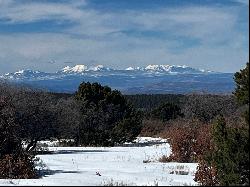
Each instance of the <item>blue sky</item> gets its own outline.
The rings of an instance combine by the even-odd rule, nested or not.
[[[31,69],[54,72],[68,65],[72,66],[77,64],[94,65],[101,64],[115,68],[123,68],[131,66],[145,66],[149,64],[164,64],[187,65],[192,67],[224,72],[234,72],[244,67],[249,58],[249,0],[122,0],[0,0],[0,73],[12,72],[21,69]]]

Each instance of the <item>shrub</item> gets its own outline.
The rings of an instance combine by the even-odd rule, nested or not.
[[[142,123],[142,129],[140,133],[140,136],[148,137],[152,137],[157,135],[161,133],[164,129],[166,125],[166,122],[162,122],[161,120],[155,120],[149,119],[151,120],[143,120]]]
[[[212,125],[210,124],[202,124],[204,125],[200,125],[197,129],[193,129],[197,132],[195,132],[196,136],[195,137],[195,141],[193,145],[193,153],[194,151],[193,157],[196,162],[204,157],[202,156],[206,154],[209,152],[213,149],[213,147],[211,143],[211,129]]]
[[[4,155],[0,160],[0,178],[5,179],[26,179],[37,178],[33,159],[35,159],[33,158],[34,157],[27,154],[18,155],[12,154],[6,154],[8,155]]]
[[[200,185],[205,186],[214,186],[219,185],[219,181],[218,179],[216,167],[213,165],[209,165],[204,159],[200,159],[197,168],[197,172],[196,170],[194,181],[198,182]]]
[[[167,161],[187,162],[193,162],[193,152],[192,148],[194,140],[194,134],[189,126],[184,126],[182,127],[173,127],[169,130],[171,131],[170,134],[169,139],[170,137],[170,144],[172,152],[168,158],[167,157]]]
[[[209,130],[209,126],[208,124],[204,124],[198,120],[189,120],[179,119],[181,120],[176,120],[171,122],[171,126],[167,127],[161,135],[165,138],[169,138],[170,140],[169,142],[171,147],[172,153],[168,156],[170,157],[163,156],[160,160],[160,161],[167,162],[174,161],[186,163],[187,162],[196,162],[200,156],[201,155],[210,147]]]

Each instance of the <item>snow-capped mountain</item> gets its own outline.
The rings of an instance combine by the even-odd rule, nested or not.
[[[20,70],[16,72],[7,74],[0,76],[0,79],[7,80],[12,82],[30,84],[34,85],[37,87],[44,88],[48,90],[59,92],[74,92],[82,81],[97,82],[112,87],[113,89],[117,89],[125,93],[185,93],[201,91],[220,93],[231,92],[234,88],[233,74],[221,73],[189,67],[184,65],[150,65],[143,67],[130,67],[122,69],[115,69],[103,66],[103,65],[92,66],[82,65],[76,65],[72,67],[67,66],[56,72],[52,73],[30,70]]]
[[[23,79],[31,79],[35,78],[44,77],[50,74],[48,73],[47,73],[39,71],[35,70],[37,71],[29,70],[29,69],[27,70],[20,70],[16,72],[12,73],[6,73],[5,75],[1,75],[0,78],[10,79],[14,79],[18,80]]]
[[[72,67],[68,66],[67,66],[56,72],[51,74],[63,74],[61,73],[70,74],[68,73],[79,74],[89,72],[89,73],[100,72],[109,72],[116,71],[114,72],[125,71],[130,71],[130,72],[134,71],[138,72],[139,70],[141,73],[145,72],[149,72],[153,74],[157,72],[158,73],[179,73],[184,74],[211,73],[211,71],[207,71],[193,68],[187,66],[165,65],[149,65],[145,67],[130,67],[123,69],[115,69],[103,66],[103,65],[92,66],[82,65],[76,65]],[[2,77],[9,78],[19,78],[23,77],[28,78],[32,78],[40,76],[47,76],[50,74],[44,72],[39,71],[27,70],[19,70],[16,72],[12,73],[8,73],[2,76]]]
[[[177,73],[190,73],[188,74],[197,73],[207,73],[212,71],[208,71],[192,68],[185,65],[149,65],[145,67],[144,70],[154,72],[160,72]]]
[[[39,71],[27,70],[19,70],[16,72],[12,73],[8,73],[4,75],[0,76],[0,78],[13,79],[27,79],[40,78],[38,79],[46,78],[50,79],[50,75],[51,76],[55,77],[56,76],[60,77],[64,75],[73,74],[90,74],[95,75],[95,72],[104,73],[124,73],[125,70],[127,74],[135,72],[136,73],[142,74],[146,72],[151,75],[158,74],[193,74],[208,73],[212,73],[211,71],[207,71],[193,68],[183,65],[184,66],[170,65],[149,65],[145,67],[130,67],[123,69],[115,69],[103,66],[103,65],[92,66],[82,65],[76,65],[72,67],[68,66],[67,66],[58,71],[54,73],[47,73]]]
[[[149,65],[145,67],[130,67],[123,69],[115,69],[107,67],[102,66],[104,65],[91,66],[89,67],[85,65],[77,65],[73,67],[68,66],[64,67],[61,71],[67,73],[81,73],[91,71],[124,71],[122,70],[131,71],[140,71],[145,72],[145,71],[153,73],[157,72],[168,73],[207,73],[212,71],[208,71],[192,68],[185,65],[182,66],[178,65]]]
[[[71,73],[83,73],[89,71],[109,71],[113,69],[106,67],[102,66],[104,65],[91,66],[89,67],[85,65],[77,65],[73,67],[68,66],[64,67],[61,71],[58,72]]]

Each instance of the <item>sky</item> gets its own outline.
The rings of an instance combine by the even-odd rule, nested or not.
[[[73,66],[77,64],[83,64],[91,66],[100,64],[110,67],[120,69],[128,67],[144,66],[152,64],[186,65],[191,67],[223,72],[235,72],[244,67],[249,58],[249,0],[122,0],[0,0],[0,74],[25,69],[39,70],[49,72],[55,72],[66,66]]]

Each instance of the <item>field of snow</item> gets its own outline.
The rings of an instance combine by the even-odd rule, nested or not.
[[[37,179],[7,180],[1,179],[0,186],[24,185],[41,186],[50,186],[54,185],[59,186],[76,186],[74,185],[82,186],[88,185],[92,186],[101,185],[145,185],[149,186],[166,185],[170,186],[193,185],[197,185],[193,180],[197,164],[193,163],[161,163],[157,160],[163,155],[169,155],[171,151],[168,143],[161,139],[144,137],[144,138],[137,138],[137,144],[132,144],[119,147],[47,147],[53,153],[51,154],[38,155],[40,162],[39,167],[44,177]]]

